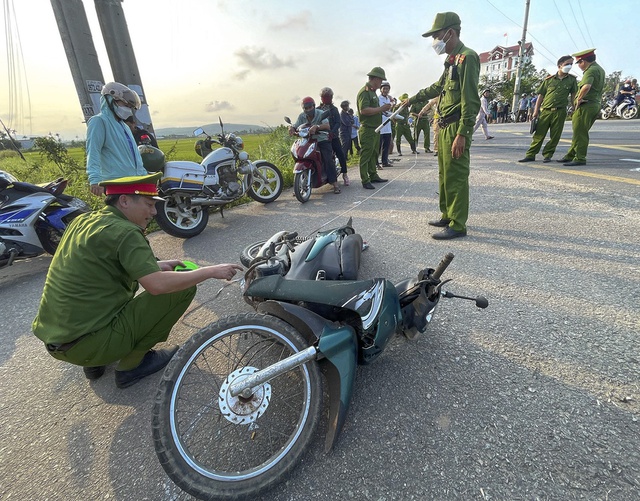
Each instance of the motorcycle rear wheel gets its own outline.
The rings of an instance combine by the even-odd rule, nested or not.
[[[308,201],[311,195],[312,190],[309,178],[312,174],[311,170],[304,170],[300,172],[294,174],[294,192],[295,196],[299,202],[304,203]]]
[[[308,344],[292,326],[274,317],[256,313],[247,313],[224,318],[199,331],[183,345],[166,368],[157,393],[152,413],[152,429],[156,453],[167,474],[180,488],[200,499],[232,499],[259,494],[283,480],[300,459],[313,436],[319,420],[322,401],[321,375],[316,361],[309,362],[271,380],[257,388],[251,398],[232,397],[228,391],[230,382],[264,368],[306,348]]]
[[[266,182],[258,177],[252,177],[250,186],[248,192],[249,196],[255,200],[262,203],[270,203],[277,199],[283,190],[284,183],[282,174],[276,166],[268,162],[260,162],[255,165],[259,171],[267,180]]]
[[[613,110],[612,109],[610,106],[608,106],[603,109],[602,109],[601,113],[602,119],[606,120],[610,117]]]
[[[632,119],[636,117],[638,113],[638,107],[636,106],[630,106],[626,108],[625,108],[622,113],[622,118],[626,120]]]
[[[183,210],[179,206],[184,204],[186,197],[179,194],[175,194],[166,197],[164,201],[157,202],[156,207],[157,212],[156,216],[156,220],[161,229],[171,236],[182,238],[191,238],[201,233],[207,227],[209,215],[207,207],[198,206]]]

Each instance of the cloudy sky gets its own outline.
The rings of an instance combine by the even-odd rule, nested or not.
[[[289,0],[124,0],[123,7],[155,127],[195,126],[216,121],[219,115],[225,122],[264,125],[282,124],[282,116],[298,113],[300,99],[308,94],[316,98],[322,86],[333,87],[336,101],[353,100],[372,66],[383,66],[391,85],[391,95],[411,94],[434,81],[441,74],[442,60],[431,48],[431,40],[420,37],[430,27],[436,12],[444,9],[445,3],[416,0],[326,0],[320,3]],[[0,118],[19,135],[58,133],[65,139],[84,138],[86,128],[49,0],[2,0],[4,35],[0,50]],[[527,41],[533,42],[535,67],[554,71],[558,56],[596,46],[598,61],[608,74],[619,69],[624,76],[640,76],[640,56],[622,37],[637,32],[636,19],[628,13],[630,2],[585,0],[530,0]],[[480,53],[501,45],[514,45],[521,38],[526,0],[448,0],[446,8],[458,12],[462,20],[462,42]],[[105,80],[113,79],[92,0],[83,0]],[[9,67],[17,70],[10,76]]]

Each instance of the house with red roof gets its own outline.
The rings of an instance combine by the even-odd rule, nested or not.
[[[510,80],[515,73],[519,57],[520,44],[508,47],[497,46],[490,51],[479,54],[480,62],[480,76],[486,76],[487,80]],[[534,52],[532,42],[526,42],[523,58],[524,63],[530,62]]]

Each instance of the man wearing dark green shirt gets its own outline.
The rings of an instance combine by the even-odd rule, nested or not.
[[[172,271],[183,264],[179,260],[157,261],[142,231],[156,214],[154,198],[158,200],[156,184],[162,173],[157,174],[116,179],[99,183],[106,188],[106,207],[101,210],[79,216],[67,228],[49,268],[38,313],[32,325],[34,333],[44,344],[50,355],[59,360],[82,366],[88,379],[97,379],[104,373],[106,364],[118,362],[115,373],[116,385],[120,388],[131,386],[142,378],[163,369],[178,349],[152,350],[157,343],[166,341],[172,328],[190,304],[196,292],[195,285],[209,278],[231,279],[242,266],[231,264],[204,267],[191,271]],[[136,295],[139,283],[146,291]]]
[[[576,58],[576,63],[583,72],[583,76],[578,85],[578,94],[575,99],[574,106],[575,110],[572,116],[573,137],[571,146],[565,157],[559,160],[566,166],[578,166],[586,164],[589,141],[589,131],[600,113],[602,96],[605,80],[605,71],[596,61],[595,49],[589,49],[572,55]]]
[[[480,62],[476,52],[464,46],[460,40],[461,20],[454,11],[436,14],[432,28],[422,36],[433,37],[433,47],[437,54],[447,53],[444,72],[439,80],[407,100],[408,104],[440,96],[437,112],[439,119],[438,161],[439,165],[439,203],[441,216],[438,220],[428,221],[429,225],[445,228],[441,232],[431,235],[435,239],[451,239],[467,235],[466,223],[469,209],[469,182],[471,137],[480,105],[478,89]]]
[[[380,88],[382,81],[386,79],[384,69],[375,66],[368,74],[368,82],[359,92],[357,96],[357,110],[361,125],[359,131],[361,149],[360,154],[360,173],[362,184],[365,189],[375,189],[372,183],[382,183],[388,181],[378,176],[376,163],[380,146],[380,134],[374,130],[382,123],[382,113],[391,109],[391,103],[380,106],[376,90]]]
[[[567,106],[574,101],[577,90],[577,78],[569,73],[572,67],[573,60],[572,56],[562,56],[557,63],[558,71],[548,77],[542,82],[537,91],[538,96],[533,113],[532,118],[538,120],[530,147],[523,158],[518,162],[527,162],[534,161],[536,155],[540,149],[548,131],[550,130],[550,138],[543,150],[543,162],[550,162],[561,136],[567,113]]]

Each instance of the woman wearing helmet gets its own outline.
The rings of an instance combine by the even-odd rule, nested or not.
[[[89,119],[87,129],[87,171],[91,192],[97,196],[103,195],[104,189],[97,183],[113,179],[130,176],[138,176],[147,174],[130,128],[124,121],[134,115],[134,111],[140,108],[141,104],[138,94],[127,86],[117,82],[111,82],[102,87],[100,102],[101,112]]]

